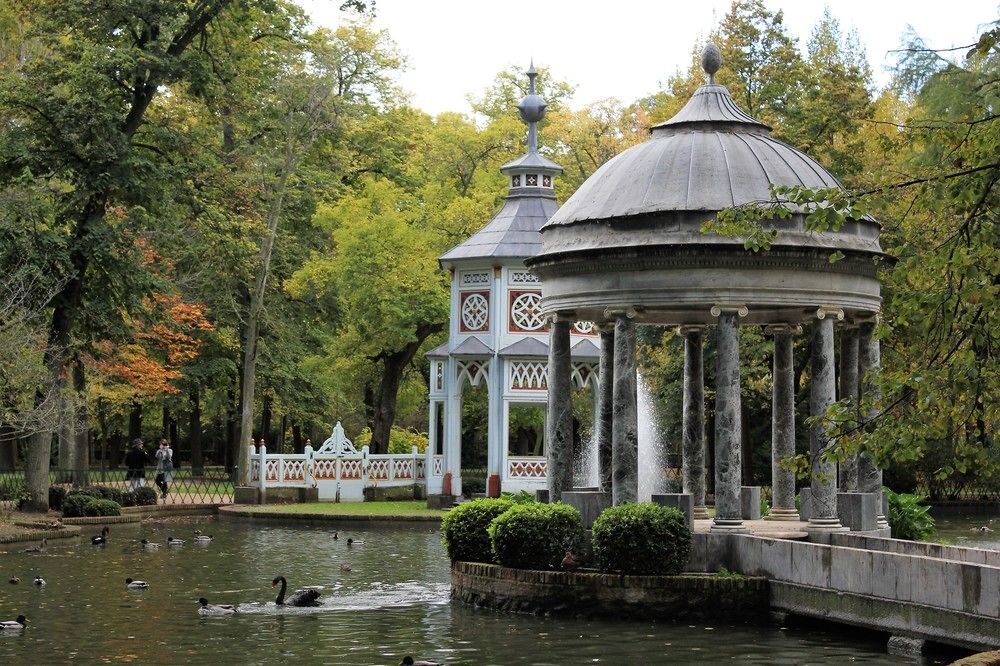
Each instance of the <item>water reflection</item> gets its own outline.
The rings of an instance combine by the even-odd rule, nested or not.
[[[328,529],[301,525],[280,527],[243,523],[210,523],[211,519],[174,520],[137,526],[117,525],[106,548],[55,546],[40,555],[0,553],[1,574],[28,580],[40,573],[49,582],[42,590],[30,585],[8,586],[0,597],[0,618],[25,613],[31,623],[23,634],[0,639],[0,663],[137,662],[156,664],[282,663],[292,661],[307,664],[398,664],[405,654],[457,664],[620,664],[701,663],[790,664],[893,663],[878,641],[835,632],[784,630],[776,626],[677,625],[627,622],[603,622],[510,615],[472,609],[449,602],[448,567],[436,532],[423,527],[343,526],[338,541]],[[279,574],[287,577],[290,590],[310,585],[322,586],[321,606],[314,608],[276,607],[270,579]],[[168,535],[191,538],[196,528],[215,535],[211,544],[148,551],[137,546],[142,537],[163,543]],[[204,595],[211,603],[239,605],[240,614],[225,617],[200,617],[197,599]],[[151,589],[138,594],[124,590],[126,576],[148,581]],[[347,548],[347,536],[368,540],[364,547]],[[340,570],[342,562],[352,567],[348,573]]]

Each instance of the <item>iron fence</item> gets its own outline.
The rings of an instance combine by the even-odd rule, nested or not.
[[[166,485],[167,492],[165,496],[156,482],[156,473],[150,469],[145,471],[142,477],[134,478],[124,469],[90,469],[74,485],[74,470],[49,470],[50,486],[59,486],[69,491],[76,487],[102,486],[122,491],[128,491],[140,486],[148,486],[157,491],[158,504],[178,505],[185,504],[228,504],[233,502],[234,475],[220,467],[205,466],[197,475],[190,467],[174,468]],[[0,471],[0,509],[9,511],[16,509],[27,496],[23,470]]]
[[[914,494],[923,495],[933,502],[948,501],[969,501],[1000,502],[1000,478],[993,483],[960,479],[947,479],[945,480],[928,480],[918,481],[914,490]]]

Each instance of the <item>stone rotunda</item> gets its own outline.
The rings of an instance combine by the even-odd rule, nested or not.
[[[741,506],[741,404],[739,336],[741,326],[760,326],[774,338],[772,446],[773,519],[797,520],[794,475],[780,468],[779,461],[796,453],[792,356],[793,338],[811,323],[810,414],[820,415],[838,398],[834,365],[835,334],[841,335],[840,397],[856,397],[866,373],[879,365],[879,346],[871,333],[882,302],[875,264],[882,255],[878,224],[872,219],[851,220],[837,231],[816,233],[805,230],[803,212],[768,222],[779,230],[769,251],[747,251],[741,239],[701,233],[701,226],[725,208],[772,200],[771,186],[841,187],[836,178],[809,156],[770,135],[770,128],[739,109],[726,88],[713,81],[722,61],[718,48],[708,44],[701,60],[709,79],[674,118],[652,128],[650,139],[621,153],[597,170],[542,228],[542,248],[526,265],[542,280],[542,309],[550,321],[547,435],[549,496],[556,500],[569,488],[571,452],[556,445],[570,440],[570,328],[575,321],[594,321],[602,331],[601,374],[599,405],[598,441],[601,491],[611,491],[614,504],[638,500],[636,329],[637,323],[677,327],[685,339],[682,460],[684,493],[692,496],[695,517],[706,518],[703,345],[706,334],[717,335],[714,441],[716,512],[712,530],[744,530]],[[838,469],[819,455],[830,443],[826,428],[814,425],[809,433],[812,470],[809,530],[844,530],[838,517]],[[863,455],[839,469],[840,490],[858,493],[881,493],[881,472]],[[876,495],[863,505],[880,514],[881,502]],[[870,515],[868,523],[884,522],[883,515]],[[831,263],[835,251],[844,255]]]

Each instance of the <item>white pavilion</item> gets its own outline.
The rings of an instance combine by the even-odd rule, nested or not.
[[[562,168],[537,152],[537,124],[544,116],[546,104],[535,92],[535,69],[529,67],[529,93],[518,107],[522,119],[528,126],[528,152],[500,168],[509,180],[509,190],[503,207],[481,230],[440,257],[440,265],[452,274],[449,341],[426,354],[430,361],[429,438],[427,469],[427,494],[431,498],[458,496],[462,491],[462,399],[466,388],[485,386],[488,392],[487,495],[498,496],[501,491],[533,491],[547,488],[545,443],[529,455],[516,455],[511,452],[510,409],[526,405],[546,406],[547,394],[548,327],[540,308],[541,292],[539,279],[525,268],[524,261],[541,250],[540,229],[558,209],[553,186]],[[600,336],[591,322],[575,322],[571,328],[573,343],[571,355],[573,382],[580,389],[595,382],[599,357]]]

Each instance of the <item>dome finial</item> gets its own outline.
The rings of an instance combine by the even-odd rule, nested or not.
[[[537,152],[537,125],[544,117],[547,104],[540,96],[536,94],[535,81],[537,73],[532,60],[526,73],[529,79],[529,90],[528,94],[517,107],[521,118],[528,126],[528,145],[529,153]]]
[[[709,76],[709,84],[715,84],[715,74],[720,68],[722,64],[722,56],[721,51],[717,45],[713,43],[708,43],[703,49],[701,57],[701,63],[704,70]]]

